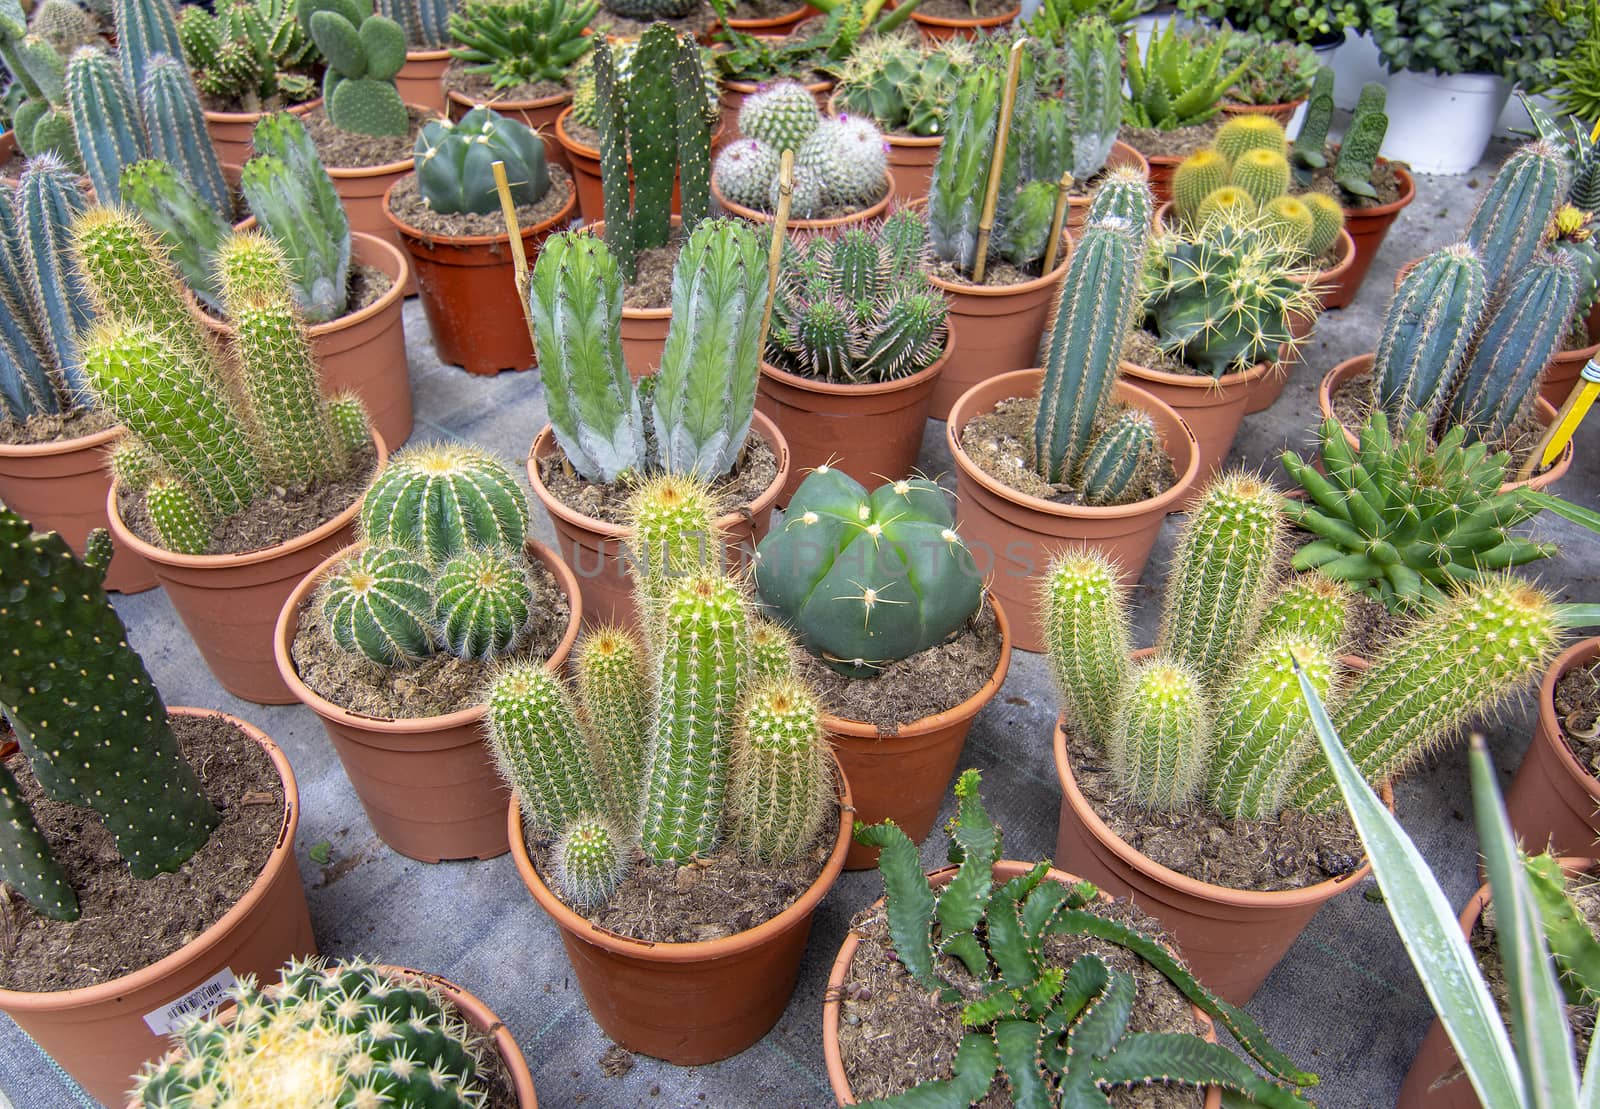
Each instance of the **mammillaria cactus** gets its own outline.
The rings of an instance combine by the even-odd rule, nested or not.
[[[234,0],[214,14],[199,6],[184,6],[176,22],[185,60],[193,72],[200,93],[248,112],[285,106],[311,98],[316,85],[306,71],[318,56],[308,30],[299,22],[293,0]]]
[[[467,71],[487,75],[496,90],[544,81],[561,83],[574,65],[593,49],[595,39],[585,32],[599,9],[598,0],[570,3],[565,0],[468,0],[449,16],[449,32],[456,45],[451,54],[466,65]]]
[[[1244,62],[1230,72],[1220,70],[1225,43],[1219,36],[1205,47],[1177,33],[1175,16],[1160,33],[1152,37],[1143,54],[1136,36],[1127,37],[1125,60],[1129,94],[1124,109],[1124,120],[1131,126],[1168,131],[1204,123],[1220,111],[1220,102],[1249,64]]]
[[[395,545],[419,554],[431,564],[440,565],[463,551],[490,546],[512,552],[520,551],[530,522],[524,493],[502,461],[477,447],[453,444],[415,444],[395,453],[363,497],[359,520],[362,534],[369,543]]]
[[[65,89],[81,159],[101,204],[116,203],[120,198],[119,181],[123,168],[149,155],[150,151],[138,107],[114,59],[96,46],[84,46],[75,51],[67,67]]]
[[[802,145],[821,122],[822,117],[813,94],[800,83],[792,80],[779,80],[760,86],[741,103],[738,115],[738,129],[742,136],[756,139],[776,151],[789,150],[798,153]]]
[[[241,187],[250,210],[266,233],[283,248],[290,265],[290,279],[295,301],[310,322],[326,322],[344,313],[347,302],[351,249],[351,228],[334,186],[300,120],[287,112],[264,115],[253,130],[254,155],[242,168]]]
[[[415,146],[414,161],[418,188],[429,210],[440,214],[493,212],[499,204],[492,167],[494,162],[503,162],[513,202],[518,205],[538,203],[551,187],[542,143],[527,126],[485,107],[475,107],[458,121],[431,120],[423,126]]]
[[[435,989],[420,981],[358,961],[328,962],[313,959],[288,963],[278,984],[262,989],[247,975],[233,991],[237,1004],[222,1015],[191,1021],[175,1034],[176,1046],[160,1060],[144,1066],[132,1097],[137,1109],[169,1109],[198,1104],[283,1105],[377,1104],[462,1109],[482,1104],[489,1087],[481,1038]]]
[[[406,58],[406,32],[395,21],[374,13],[371,0],[299,0],[299,16],[328,64],[323,89],[327,117],[338,129],[371,136],[404,135],[410,127],[408,111],[393,82]]]
[[[844,675],[868,678],[888,664],[939,644],[958,631],[982,603],[982,578],[955,528],[948,493],[921,477],[888,483],[871,492],[839,470],[823,467],[813,472],[794,492],[782,531],[774,531],[759,545],[755,584],[764,606],[783,623],[797,631],[804,646]]]

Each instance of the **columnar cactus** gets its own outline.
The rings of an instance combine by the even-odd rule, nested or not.
[[[200,359],[212,353],[209,343],[186,302],[169,255],[148,226],[141,221],[117,210],[95,207],[84,210],[71,224],[72,251],[95,314],[104,319],[137,319],[163,334],[171,345],[183,348],[186,357]]]
[[[1313,638],[1285,633],[1260,639],[1217,696],[1213,734],[1216,747],[1207,788],[1211,805],[1229,818],[1268,819],[1279,813],[1301,768],[1315,750],[1309,710],[1300,690],[1296,669],[1303,672],[1321,697],[1328,696],[1335,672],[1334,656],[1326,645]]]
[[[438,443],[410,446],[393,455],[363,498],[359,519],[361,531],[368,542],[393,544],[417,553],[433,565],[440,565],[464,551],[487,546],[520,553],[526,535],[529,519],[525,495],[504,464],[491,454],[471,446]]]
[[[315,959],[288,963],[279,984],[261,990],[249,975],[233,990],[236,1002],[225,1014],[192,1021],[175,1034],[176,1046],[158,1061],[147,1063],[138,1078],[132,1104],[139,1109],[175,1109],[188,1105],[345,1104],[426,1105],[442,1109],[465,1109],[483,1104],[489,1088],[483,1040],[436,990],[421,981],[359,961],[329,962]]]
[[[1490,289],[1483,264],[1474,249],[1465,244],[1456,244],[1429,254],[1402,280],[1387,311],[1371,374],[1372,404],[1398,424],[1405,424],[1413,413],[1420,413],[1431,428],[1438,420],[1484,316]]]
[[[1566,193],[1566,166],[1561,151],[1553,144],[1538,140],[1514,150],[1481,196],[1463,238],[1478,253],[1492,292],[1504,293],[1530,262]]]
[[[406,135],[410,126],[408,111],[395,86],[394,78],[406,60],[406,33],[395,21],[373,13],[371,0],[299,0],[300,17],[328,64],[323,87],[326,114],[336,128],[370,136]]]
[[[223,309],[216,277],[217,252],[230,235],[230,225],[185,181],[171,163],[155,159],[145,159],[124,168],[120,184],[123,202],[134,210],[157,232],[188,287],[205,305],[218,312]]]
[[[576,819],[607,811],[605,796],[591,746],[581,726],[576,703],[561,680],[534,663],[514,663],[503,669],[493,682],[487,696],[486,729],[491,747],[503,776],[515,786],[525,818],[532,828],[556,835]]]
[[[746,855],[778,862],[794,860],[813,842],[827,813],[826,804],[833,792],[826,739],[816,698],[805,686],[792,680],[758,686],[747,699],[739,712],[739,742],[735,751],[729,802],[736,813],[735,838]]]
[[[1138,409],[1125,409],[1114,417],[1092,441],[1079,469],[1078,480],[1084,502],[1092,506],[1106,506],[1130,503],[1142,498],[1163,455],[1159,434],[1153,419],[1148,413]]]
[[[409,47],[421,49],[437,49],[451,44],[450,20],[456,5],[453,0],[378,0],[378,12],[403,27]]]
[[[1070,719],[1092,740],[1103,745],[1109,743],[1124,690],[1130,679],[1129,656],[1132,650],[1125,592],[1114,563],[1098,551],[1089,549],[1061,554],[1054,559],[1041,584],[1041,602],[1048,655]]]
[[[1123,117],[1121,49],[1117,30],[1100,17],[1078,18],[1067,33],[1063,62],[1065,67],[1063,97],[1066,118],[1071,122],[1070,160],[1062,168],[1070,170],[1074,179],[1081,182],[1090,180],[1103,169],[1114,145]],[[1059,180],[1059,171],[1051,178],[1042,168],[1034,177]]]
[[[518,205],[538,203],[551,187],[542,143],[529,128],[486,107],[476,107],[458,121],[431,120],[424,125],[415,144],[414,163],[418,188],[429,209],[439,214],[482,213],[498,210],[498,199],[492,166],[495,161],[503,162],[513,200]]]
[[[934,254],[964,272],[971,272],[976,259],[978,229],[986,183],[995,148],[1002,85],[1000,75],[991,67],[978,67],[963,80],[947,115],[947,131],[930,179],[928,213],[930,241]],[[1010,196],[1003,186],[1001,194],[1004,199]]]
[[[181,38],[178,33],[173,7],[167,0],[115,0],[115,24],[118,42],[117,59],[125,88],[132,94],[138,95],[152,59],[161,54],[174,59],[183,57]],[[97,182],[97,195],[102,204],[112,199],[99,189]]]
[[[1263,638],[1278,634],[1286,634],[1307,637],[1334,655],[1341,654],[1345,643],[1353,590],[1344,582],[1320,572],[1300,573],[1281,589],[1263,614],[1258,633]],[[1286,509],[1293,509],[1293,502],[1285,501]],[[1295,523],[1292,511],[1289,519]]]
[[[682,18],[694,9],[696,0],[606,0],[605,6],[608,11],[625,18],[647,21],[656,21]]]
[[[971,555],[957,533],[947,492],[922,478],[894,481],[869,492],[844,472],[823,466],[805,478],[790,502],[783,529],[767,535],[758,549],[755,584],[763,603],[781,621],[797,631],[804,646],[841,673],[859,677],[870,676],[890,663],[933,647],[958,631],[982,603],[982,580]]]
[[[643,782],[647,765],[647,742],[650,726],[650,704],[646,652],[643,644],[633,632],[616,624],[595,628],[578,644],[575,666],[579,699],[595,735],[606,781],[612,785],[613,809],[630,824],[635,818],[636,798],[633,794],[633,783]]]
[[[555,847],[556,879],[565,898],[580,909],[593,909],[609,899],[632,866],[626,838],[602,817],[588,814],[568,823]]]
[[[343,392],[328,398],[328,411],[337,438],[346,452],[352,455],[359,453],[371,440],[371,420],[365,405],[360,397],[350,392]]]
[[[774,621],[758,616],[751,620],[749,659],[749,675],[752,686],[792,677],[794,673],[794,658],[797,645],[792,635],[783,627]]]
[[[116,203],[120,198],[120,177],[124,167],[150,155],[149,145],[139,110],[116,60],[97,47],[85,46],[74,52],[67,68],[65,91],[84,168],[102,205]],[[162,0],[143,0],[157,6]]]
[[[723,541],[716,523],[716,508],[707,488],[694,478],[669,473],[656,475],[640,485],[629,499],[628,516],[631,524],[628,548],[635,591],[648,620],[658,613],[676,579],[717,569],[721,562]]]
[[[254,156],[243,167],[241,185],[248,207],[266,233],[283,247],[291,267],[291,283],[295,301],[311,323],[325,322],[342,315],[346,307],[351,253],[351,229],[336,190],[300,120],[287,112],[264,115],[253,131]]]
[[[392,666],[405,661],[424,658],[432,653],[434,613],[433,571],[425,561],[398,547],[380,546],[366,548],[348,558],[331,574],[322,589],[321,607],[332,637],[344,650],[357,652],[381,666]]]
[[[522,558],[496,549],[466,551],[448,561],[439,569],[436,587],[437,601],[435,615],[441,640],[446,649],[458,658],[482,661],[505,654],[519,646],[530,616],[532,596]]]
[[[141,114],[149,141],[151,154],[177,168],[180,176],[191,185],[204,203],[215,212],[228,217],[232,217],[232,197],[209,136],[195,85],[184,62],[177,56],[157,53],[148,60],[138,88]]]
[[[147,510],[160,545],[167,550],[185,554],[204,554],[209,549],[216,520],[215,515],[203,507],[189,487],[174,478],[159,475],[144,486]]]
[[[1117,704],[1117,714],[1104,740],[1111,764],[1125,790],[1144,804],[1154,809],[1180,809],[1190,804],[1204,783],[1212,742],[1205,695],[1199,677],[1189,665],[1157,656],[1137,665]]]

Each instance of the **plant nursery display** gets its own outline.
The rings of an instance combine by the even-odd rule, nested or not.
[[[823,93],[831,82],[827,69],[844,61],[859,44],[890,35],[916,14],[922,0],[911,0],[891,6],[874,4],[856,5],[837,0],[827,0],[807,7],[823,14],[821,19],[806,18],[783,35],[758,35],[734,25],[729,0],[709,0],[723,26],[715,34],[716,45],[711,60],[725,90],[724,108],[737,110],[737,96],[754,91],[756,84],[779,78],[796,79]]]
[[[1320,66],[1316,52],[1308,45],[1241,30],[1225,32],[1223,36],[1225,46],[1221,66],[1230,70],[1245,62],[1246,68],[1228,92],[1221,108],[1226,115],[1262,113],[1287,126],[1296,107],[1306,99]]]
[[[1126,30],[1135,19],[1155,6],[1150,0],[1042,0],[1032,15],[1021,26],[1031,36],[1059,45],[1072,27],[1084,19],[1099,16],[1121,31]]]
[[[1342,40],[1345,28],[1363,30],[1369,17],[1368,5],[1359,0],[1316,0],[1308,4],[1292,0],[1180,0],[1178,7],[1187,16],[1226,24],[1241,31],[1254,33],[1269,43],[1304,44]]]
[[[111,547],[103,531],[90,540],[88,562],[79,562],[57,534],[39,534],[8,509],[0,507],[0,630],[11,650],[0,680],[0,709],[20,750],[0,766],[0,808],[5,816],[0,844],[0,876],[26,907],[8,909],[10,944],[0,983],[0,1006],[97,1097],[115,1102],[138,1063],[160,1053],[160,1040],[143,1016],[185,995],[224,966],[260,973],[313,950],[310,924],[293,853],[297,795],[288,764],[266,736],[228,715],[167,707],[100,584]],[[251,790],[262,793],[264,804],[241,804]],[[118,925],[149,916],[139,929]],[[172,882],[150,881],[177,872]]]
[[[883,1108],[967,1104],[983,1101],[998,1081],[1017,1105],[1108,1104],[1111,1091],[1144,1086],[1196,1089],[1210,1106],[1220,1090],[1239,1096],[1240,1103],[1288,1108],[1310,1104],[1294,1090],[1318,1082],[1272,1045],[1251,1018],[1210,993],[1156,937],[1148,918],[1129,903],[1106,900],[1095,887],[1049,866],[1002,862],[1002,833],[981,805],[978,770],[967,770],[956,786],[957,812],[949,827],[953,868],[924,875],[914,844],[893,822],[858,827],[857,841],[878,847],[886,897],[867,911],[834,965],[838,994],[826,1003],[824,1036],[836,1096]],[[1266,1078],[1215,1040],[1210,1020],[1219,1021],[1269,1074]],[[956,1038],[956,1044],[914,1051],[896,1040],[931,1032]]]
[[[3,101],[21,154],[28,156],[53,151],[77,169],[78,160],[72,120],[66,108],[64,83],[67,59],[79,48],[93,44],[98,34],[92,15],[67,0],[44,0],[27,16],[18,0],[8,0],[0,5],[0,57],[13,82]]]
[[[201,6],[185,5],[177,14],[177,30],[183,54],[205,103],[212,111],[247,113],[275,111],[313,99],[319,92],[315,71],[321,57],[306,27],[301,24],[292,0],[251,0],[235,3],[215,13]]]

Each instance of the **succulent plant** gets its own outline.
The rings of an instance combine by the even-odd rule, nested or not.
[[[551,187],[542,141],[522,122],[502,116],[488,107],[474,107],[458,121],[431,120],[423,125],[415,146],[414,163],[418,188],[428,209],[439,214],[482,213],[498,210],[499,203],[492,166],[496,162],[503,163],[513,201],[517,205],[538,203]]]
[[[508,653],[520,644],[530,616],[532,597],[522,556],[491,549],[463,552],[439,568],[436,584],[436,619],[442,646],[458,658],[484,661]]]
[[[308,71],[319,56],[307,28],[299,22],[293,0],[234,0],[215,13],[198,6],[185,6],[178,14],[177,29],[184,55],[200,93],[248,112],[286,106],[312,98],[317,88]]]
[[[347,305],[351,250],[351,228],[335,188],[299,118],[287,113],[272,113],[258,121],[253,132],[254,156],[243,166],[241,184],[247,204],[265,233],[282,247],[290,265],[290,283],[295,301],[310,323],[326,322],[343,314]]]
[[[396,21],[374,13],[371,0],[298,0],[298,15],[327,63],[323,86],[324,110],[329,120],[340,130],[371,136],[397,136],[409,132],[409,113],[395,86],[394,78],[406,60],[407,33]]]
[[[144,1065],[131,1101],[139,1109],[169,1109],[198,1104],[285,1104],[288,1097],[305,1104],[380,1104],[461,1109],[482,1104],[490,1087],[482,1040],[443,996],[425,982],[357,960],[334,962],[312,959],[288,963],[278,984],[263,989],[248,975],[232,990],[235,1003],[225,1014],[187,1022],[175,1036],[176,1046],[160,1060]]]
[[[662,472],[639,483],[628,500],[627,513],[631,526],[627,547],[635,596],[646,626],[653,624],[677,579],[719,569],[722,559],[714,501],[703,483],[691,476]]]
[[[119,181],[123,168],[149,155],[149,148],[138,106],[124,79],[115,59],[97,47],[85,46],[74,52],[66,69],[65,94],[81,159],[101,204],[116,203],[120,198]]]
[[[1510,283],[1532,260],[1566,192],[1566,165],[1560,150],[1554,144],[1538,140],[1520,147],[1511,154],[1480,197],[1462,240],[1477,252],[1492,293],[1504,294]]]
[[[791,678],[757,686],[739,710],[729,794],[730,808],[735,814],[734,839],[745,856],[786,863],[800,856],[817,837],[835,792],[818,699],[806,686]]]
[[[650,22],[683,18],[694,9],[698,0],[606,0],[605,7],[611,13],[626,18]]]
[[[605,779],[625,790],[627,783],[642,782],[646,768],[650,705],[647,677],[648,657],[643,643],[631,630],[613,624],[592,629],[578,645],[575,664],[579,700],[596,736]],[[625,795],[616,806],[619,815],[632,819],[634,797]]]
[[[958,37],[922,45],[914,35],[877,36],[862,43],[837,67],[836,104],[842,112],[870,117],[885,131],[931,137],[944,133],[945,111],[965,70],[976,60],[969,43]]]
[[[426,50],[437,49],[451,44],[450,20],[456,6],[455,0],[378,0],[377,12],[402,27],[409,47]]]
[[[175,167],[179,176],[191,185],[201,201],[214,212],[231,215],[232,199],[207,130],[195,85],[181,59],[165,55],[156,55],[149,60],[139,91],[141,112],[144,120],[152,154]]]
[[[1243,29],[1224,33],[1225,46],[1221,66],[1231,68],[1246,60],[1248,66],[1228,92],[1228,99],[1244,104],[1262,106],[1289,103],[1305,99],[1320,65],[1316,51],[1306,42],[1287,41],[1274,34],[1259,34]]]
[[[156,159],[145,159],[124,168],[121,179],[122,200],[157,232],[189,289],[211,310],[222,312],[222,300],[216,269],[218,252],[231,233],[230,225],[188,184],[170,163]]]
[[[632,867],[627,838],[602,817],[586,814],[569,822],[556,846],[556,878],[562,891],[573,904],[581,909],[594,909],[610,898]]]
[[[557,833],[577,819],[605,812],[608,803],[575,700],[562,680],[539,665],[517,662],[504,668],[495,678],[487,694],[486,732],[504,778],[515,786],[525,819],[532,827]]]
[[[20,150],[26,157],[53,151],[70,165],[77,166],[78,156],[71,118],[65,108],[66,57],[94,40],[92,21],[86,12],[65,0],[47,0],[36,7],[30,20],[17,0],[8,0],[0,5],[0,61],[13,80],[4,98]]]
[[[1281,588],[1263,613],[1257,635],[1265,637],[1280,633],[1309,636],[1335,655],[1343,653],[1348,628],[1353,588],[1320,570],[1296,575]],[[1290,501],[1285,503],[1293,521],[1295,503]],[[1294,566],[1295,570],[1304,570],[1304,566]]]
[[[1344,194],[1354,200],[1378,198],[1373,178],[1378,156],[1387,131],[1386,92],[1384,85],[1375,82],[1364,85],[1338,151],[1333,172],[1334,182]],[[1307,103],[1306,115],[1293,149],[1294,161],[1305,171],[1324,168],[1327,133],[1332,117],[1332,71],[1324,68],[1318,75]]]
[[[486,75],[496,90],[539,82],[559,83],[566,79],[573,66],[593,49],[595,38],[585,33],[599,8],[598,0],[581,0],[570,4],[565,0],[466,0],[449,18],[449,34],[457,45],[451,52],[456,59],[466,63],[466,71]]]
[[[322,610],[334,642],[347,651],[357,652],[380,665],[391,666],[432,655],[435,602],[433,587],[434,571],[426,561],[397,546],[368,547],[350,557],[331,574],[322,591]]]
[[[1567,877],[1559,859],[1547,851],[1535,856],[1522,856],[1523,870],[1528,889],[1535,901],[1540,926],[1559,973],[1559,981],[1571,1005],[1593,1005],[1600,997],[1600,940],[1596,939],[1574,897],[1588,882],[1581,876]]]
[[[521,552],[530,519],[523,491],[502,461],[482,449],[466,445],[435,443],[412,445],[392,455],[363,498],[359,518],[362,535],[371,544],[391,544],[416,553],[430,565],[438,567],[463,552],[492,547],[510,553]]]
[[[115,0],[113,24],[117,31],[117,60],[125,87],[132,95],[138,95],[152,59],[159,55],[181,60],[183,56],[181,39],[177,29],[173,7],[168,0]],[[100,203],[107,203],[109,199],[104,193],[98,193]]]
[[[1227,71],[1221,66],[1224,44],[1220,39],[1203,46],[1176,31],[1176,19],[1170,19],[1163,31],[1153,36],[1142,56],[1137,38],[1130,36],[1127,40],[1125,62],[1129,94],[1124,107],[1124,120],[1131,126],[1168,131],[1204,123],[1219,111],[1220,102],[1249,66],[1246,61]]]

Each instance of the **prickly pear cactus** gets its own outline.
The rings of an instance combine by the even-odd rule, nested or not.
[[[339,129],[371,136],[405,135],[410,127],[408,111],[393,81],[405,61],[407,48],[406,32],[395,21],[373,13],[370,0],[301,0],[301,16],[328,65],[323,87],[327,116]]]

